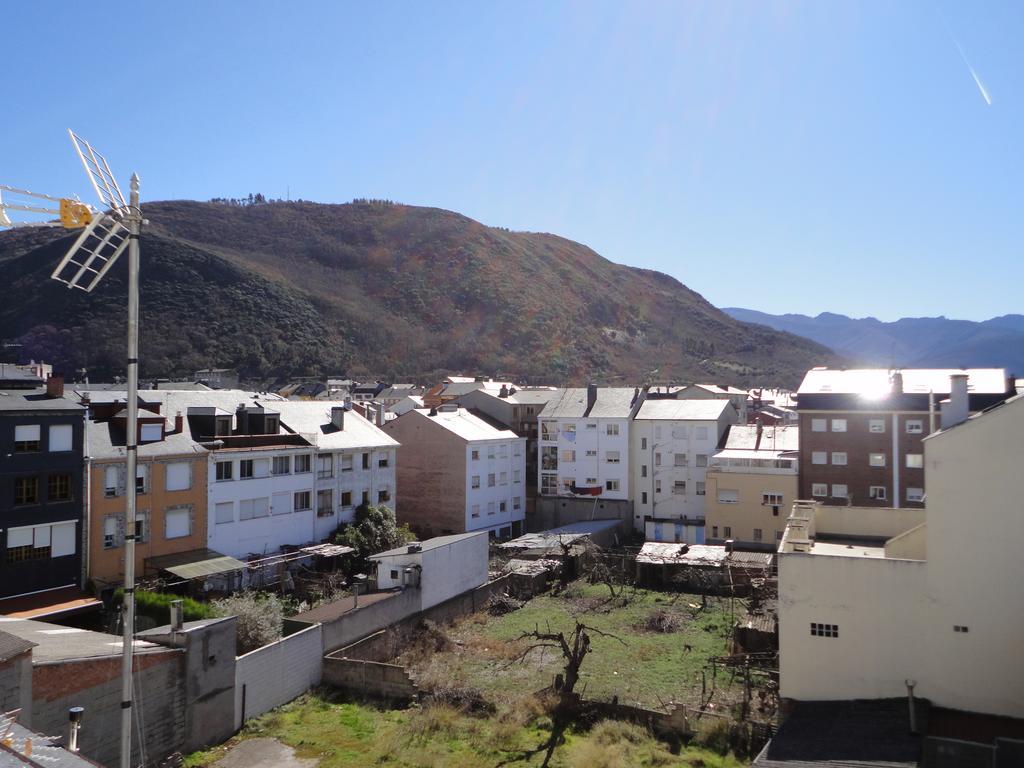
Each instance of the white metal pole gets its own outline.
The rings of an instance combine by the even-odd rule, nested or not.
[[[132,701],[133,697],[132,676],[135,609],[135,560],[138,424],[138,349],[139,297],[139,240],[142,222],[139,193],[139,177],[134,173],[131,179],[129,219],[128,223],[130,232],[128,251],[129,267],[128,296],[127,409],[128,413],[126,441],[127,463],[124,582],[123,615],[122,695],[121,700],[122,713],[120,763],[121,768],[131,768]]]

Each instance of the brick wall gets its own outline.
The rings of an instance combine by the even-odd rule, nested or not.
[[[67,727],[67,710],[73,706],[82,706],[85,710],[80,744],[82,754],[103,765],[117,765],[120,756],[121,690],[121,658],[107,658],[64,661],[58,664],[37,664],[33,669],[33,697],[32,728],[46,734],[64,734]],[[153,764],[180,747],[185,737],[185,687],[184,652],[168,650],[163,652],[135,655],[134,660],[136,695],[133,710],[137,725],[143,731],[145,750],[144,761],[137,729],[133,735],[132,764]]]
[[[297,697],[320,682],[322,669],[323,637],[322,625],[317,624],[237,658],[235,669],[235,729],[241,728],[245,720],[260,715]]]

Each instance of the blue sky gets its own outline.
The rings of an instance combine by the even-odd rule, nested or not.
[[[667,272],[720,306],[738,305],[776,313],[829,311],[886,318],[933,315],[978,319],[1024,310],[1022,243],[1024,4],[1017,2],[676,2],[300,3],[179,1],[172,3],[18,3],[5,8],[1,183],[91,199],[63,129],[72,127],[106,153],[124,183],[133,168],[143,177],[143,199],[237,197],[253,192],[333,203],[372,196],[456,210],[488,224],[557,234],[585,243],[613,261]],[[957,45],[983,83],[992,103],[988,105]]]

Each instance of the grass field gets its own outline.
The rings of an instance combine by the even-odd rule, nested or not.
[[[700,597],[683,595],[676,599],[663,593],[644,590],[625,590],[626,599],[610,600],[607,587],[577,582],[560,595],[548,594],[535,597],[518,610],[498,617],[477,613],[440,630],[451,641],[440,648],[436,643],[414,647],[397,660],[406,666],[422,686],[457,684],[477,688],[492,699],[515,693],[536,691],[548,685],[563,666],[561,656],[555,649],[534,650],[522,661],[515,660],[529,642],[517,639],[531,630],[571,632],[576,620],[619,639],[592,634],[592,650],[583,663],[578,692],[591,699],[605,699],[617,695],[622,702],[660,710],[671,701],[697,706],[701,696],[701,671],[711,656],[724,654],[731,624],[727,600],[709,599],[709,609],[694,613],[692,606],[700,603]],[[657,632],[645,628],[650,616],[660,611],[679,624],[673,632]],[[719,675],[716,688],[723,694],[728,693],[727,677]]]
[[[473,717],[445,706],[414,707],[402,710],[387,710],[330,698],[326,693],[312,693],[249,723],[239,736],[222,746],[188,756],[185,763],[188,768],[210,767],[238,740],[255,737],[272,737],[295,748],[299,757],[319,759],[319,768],[360,768],[373,765],[382,768],[463,768],[541,765],[540,755],[518,760],[525,751],[536,749],[548,738],[550,722],[542,708],[531,696],[506,699],[490,717]],[[696,747],[683,747],[677,755],[639,726],[603,720],[588,731],[567,733],[566,742],[556,750],[551,765],[566,768],[625,768],[629,766],[703,766],[707,768],[737,768],[745,763]]]

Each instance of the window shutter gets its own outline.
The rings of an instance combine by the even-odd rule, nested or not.
[[[51,558],[76,554],[76,524],[73,522],[66,522],[57,524],[52,526],[51,539]]]
[[[190,464],[187,462],[174,462],[166,465],[166,486],[168,491],[177,491],[189,489],[191,485],[190,478]]]
[[[7,547],[11,548],[23,546],[31,546],[33,543],[33,527],[23,527],[21,528],[12,528],[7,530]]]
[[[68,451],[72,450],[72,445],[73,433],[71,425],[54,425],[49,427],[49,447],[49,452]]]
[[[40,441],[40,425],[17,425],[15,428],[15,442],[21,442]]]

